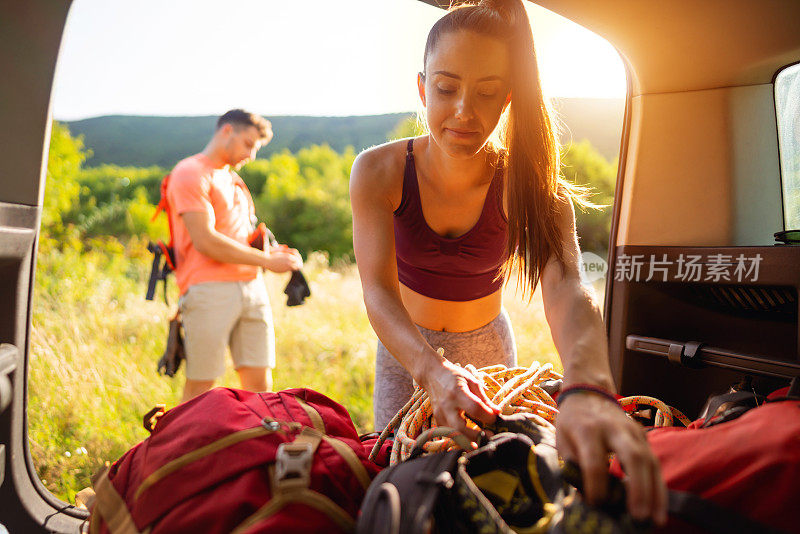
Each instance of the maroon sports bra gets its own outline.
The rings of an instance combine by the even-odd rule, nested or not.
[[[399,282],[416,292],[435,299],[451,301],[470,301],[490,295],[502,287],[502,277],[498,277],[500,268],[506,258],[507,236],[507,220],[502,208],[503,165],[499,165],[488,189],[481,214],[476,224],[464,234],[455,238],[442,237],[431,229],[423,215],[413,152],[413,138],[408,142],[401,203],[394,213],[395,244]]]

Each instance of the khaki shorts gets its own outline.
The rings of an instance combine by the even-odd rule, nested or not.
[[[187,362],[186,377],[192,380],[215,380],[223,375],[225,370],[225,355],[229,346],[235,368],[246,367],[262,367],[275,368],[275,340],[271,309],[263,278],[259,276],[251,281],[204,282],[192,285],[180,299],[179,304],[184,330]]]

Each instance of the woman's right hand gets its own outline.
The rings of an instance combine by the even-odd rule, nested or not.
[[[464,414],[468,415],[471,419],[488,424],[494,422],[500,412],[499,408],[489,400],[480,382],[467,370],[443,358],[441,363],[431,371],[424,374],[424,378],[418,381],[429,395],[433,409],[436,422],[439,426],[445,426],[453,428],[474,441],[479,437],[479,430],[467,428]]]

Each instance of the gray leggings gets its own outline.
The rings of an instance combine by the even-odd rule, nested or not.
[[[416,325],[422,335],[434,349],[444,348],[445,356],[449,361],[465,365],[470,363],[479,368],[490,365],[503,364],[509,367],[515,366],[517,362],[517,354],[513,331],[507,312],[503,308],[500,314],[489,323],[475,330],[464,332],[449,332],[432,330]],[[374,428],[379,431],[383,429],[410,398],[413,393],[413,379],[405,368],[393,357],[382,343],[378,341],[375,372],[374,401]]]

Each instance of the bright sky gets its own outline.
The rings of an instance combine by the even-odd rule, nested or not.
[[[156,115],[214,115],[239,106],[267,115],[360,115],[417,110],[416,74],[420,69],[427,32],[444,11],[415,0],[305,0],[299,1],[267,0],[74,0],[61,50],[55,84],[53,107],[55,119],[70,120],[110,114]],[[625,74],[622,61],[608,42],[566,19],[530,3],[529,9],[545,93],[551,96],[623,98],[625,94]]]

